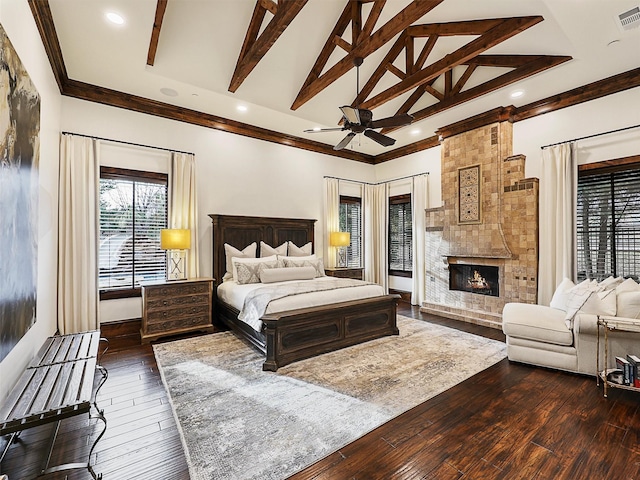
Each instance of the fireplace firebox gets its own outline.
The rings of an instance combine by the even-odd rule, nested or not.
[[[499,297],[499,267],[495,266],[464,264],[449,264],[449,289],[477,294]]]

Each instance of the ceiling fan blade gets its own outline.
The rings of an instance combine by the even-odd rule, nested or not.
[[[350,106],[342,106],[340,108],[344,116],[349,123],[354,124],[360,124],[360,117],[359,110]]]
[[[406,125],[411,124],[414,119],[412,115],[406,114],[402,114],[373,121],[367,126],[370,128],[382,128],[397,127]]]
[[[340,150],[347,146],[351,141],[352,139],[356,134],[352,132],[351,132],[345,136],[342,141],[341,141],[336,145],[333,148],[333,150]]]
[[[390,146],[395,144],[395,139],[392,138],[377,132],[373,130],[368,129],[364,131],[364,135],[373,140],[381,145],[386,146],[384,147]]]
[[[342,131],[346,129],[345,127],[337,127],[335,128],[315,129],[308,129],[304,130],[304,133],[316,133],[325,132],[338,131]]]

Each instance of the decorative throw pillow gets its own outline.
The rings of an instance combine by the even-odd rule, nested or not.
[[[254,267],[257,275],[256,278],[258,279],[251,282],[247,281],[245,276],[243,277],[244,283],[259,283],[259,273],[258,268],[261,263],[273,264],[274,269],[278,264],[277,256],[273,255],[275,256],[260,258],[233,258],[232,262],[233,266],[232,272],[233,276],[233,280],[240,283],[238,275],[238,265],[250,265]],[[243,269],[243,273],[247,274],[247,269]]]
[[[608,291],[608,290],[612,290],[614,289],[624,281],[624,277],[616,277],[610,276],[600,282],[599,285],[602,289]]]
[[[287,254],[287,242],[285,242],[279,246],[274,248],[262,241],[260,243],[260,257],[266,257],[274,255],[283,255],[283,256]]]
[[[618,294],[617,297],[617,316],[626,318],[639,319],[640,317],[640,291],[626,291]]]
[[[609,290],[607,291],[599,291],[592,293],[580,309],[578,312],[596,315],[614,316],[616,315],[617,307],[616,294],[614,290]]]
[[[323,260],[319,258],[307,260],[294,260],[285,258],[284,263],[285,267],[306,267],[310,266],[314,268],[316,272],[315,277],[320,277],[325,276]]]
[[[262,283],[270,283],[294,280],[311,280],[315,278],[316,274],[316,268],[309,266],[307,267],[297,267],[264,269],[260,273],[260,278]]]
[[[631,292],[640,291],[640,285],[632,279],[628,278],[621,283],[615,288],[616,294],[619,294],[625,292]]]
[[[257,245],[255,241],[241,251],[234,247],[226,243],[224,245],[226,257],[226,272],[223,278],[223,281],[228,279],[233,278],[233,264],[232,262],[233,258],[255,258],[256,256]]]
[[[277,267],[277,261],[273,261],[269,262],[243,263],[235,263],[237,283],[240,284],[261,283],[261,273],[268,269],[273,269]]]
[[[312,243],[310,242],[300,247],[296,246],[292,241],[288,241],[288,256],[298,257],[303,256],[307,256],[312,254]]]
[[[558,286],[555,291],[549,306],[552,308],[558,309],[567,312],[567,303],[569,291],[575,286],[574,282],[567,278],[564,278]]]
[[[317,258],[315,254],[310,254],[312,255],[302,256],[278,256],[279,260],[284,262],[284,260],[293,260],[297,261],[304,260],[314,260]]]
[[[592,294],[596,293],[599,289],[598,285],[593,285],[590,280],[587,279],[570,289],[567,296],[567,314],[565,318],[565,322],[568,329],[573,329],[573,321],[576,314],[587,301]]]

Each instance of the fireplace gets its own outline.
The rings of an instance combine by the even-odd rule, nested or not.
[[[483,295],[499,297],[499,267],[495,266],[464,264],[449,264],[449,289]]]

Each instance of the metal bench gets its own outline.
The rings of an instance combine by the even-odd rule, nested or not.
[[[107,345],[99,355],[99,344],[107,340],[100,337],[100,331],[96,331],[49,337],[23,373],[0,409],[0,436],[11,435],[0,459],[1,462],[12,443],[22,430],[53,422],[57,423],[50,441],[46,461],[40,475],[66,470],[86,468],[95,480],[101,479],[102,475],[96,475],[90,464],[91,456],[96,445],[106,431],[107,423],[103,413],[96,403],[97,394],[108,377],[108,371],[99,364],[99,357],[106,352]],[[51,455],[57,436],[61,419],[88,413],[90,418],[96,418],[104,422],[104,428],[92,445],[86,463],[70,463],[54,466],[49,466]],[[94,389],[95,373],[102,375]],[[91,413],[92,404],[96,413]]]

